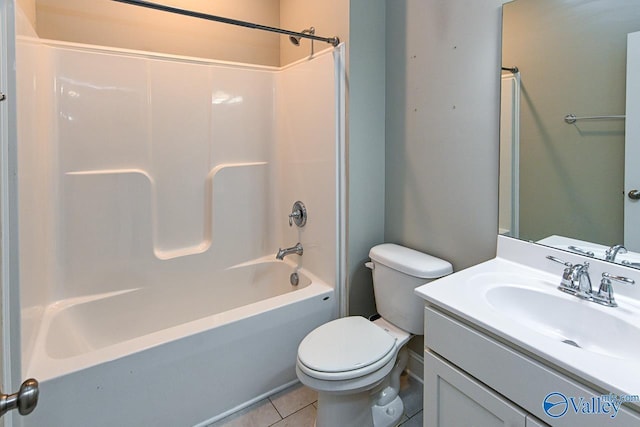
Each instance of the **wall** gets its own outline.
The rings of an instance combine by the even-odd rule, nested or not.
[[[450,261],[456,271],[495,257],[498,214],[498,193],[501,0],[449,0],[404,0],[387,2],[386,171],[385,240],[410,247]],[[423,344],[421,339],[415,339],[409,345],[421,355]]]
[[[387,8],[387,57],[386,206],[385,237],[387,241],[400,243],[448,260],[459,270],[494,257],[496,247],[498,196],[498,179],[501,10],[502,0],[469,1],[406,0],[389,2]]]
[[[349,24],[350,30],[349,107],[349,151],[348,254],[349,312],[353,315],[363,315],[368,316],[376,312],[372,288],[371,271],[364,267],[371,246],[384,242],[385,210],[384,206],[385,184],[385,85],[386,79],[385,60],[386,56],[385,43],[386,2],[382,0],[351,0]]]
[[[241,28],[184,17],[171,16],[166,13],[113,2],[88,2],[80,0],[37,0],[38,30],[40,37],[53,39],[218,59],[267,65],[285,65],[310,55],[310,41],[303,39],[299,47],[292,45],[287,37],[255,30]],[[187,2],[179,0],[162,2],[168,5],[296,31],[301,31],[312,26],[316,29],[316,34],[326,37],[338,36],[343,41],[349,41],[349,0],[334,0],[312,3],[301,0],[265,0],[217,1],[214,5],[205,0]],[[27,14],[33,17],[34,28],[36,19],[36,0],[20,0]],[[319,52],[329,46],[322,42],[314,42],[315,51]]]
[[[337,206],[336,192],[338,171],[336,163],[338,148],[336,140],[336,110],[334,68],[334,52],[326,51],[311,61],[303,61],[278,73],[276,79],[277,87],[276,114],[276,138],[277,154],[274,161],[278,164],[278,177],[274,189],[277,195],[278,205],[273,207],[275,222],[271,228],[277,231],[273,253],[280,247],[290,247],[301,241],[304,251],[303,257],[294,257],[294,260],[329,284],[334,285],[336,281],[336,263],[338,246],[336,229],[338,225],[336,212]],[[307,224],[302,228],[287,225],[293,202],[301,200],[306,206],[308,215]],[[306,104],[306,108],[299,107]]]
[[[271,33],[162,12],[110,1],[60,0],[37,0],[37,30],[40,37],[59,40],[207,58],[222,60],[275,66],[279,65],[279,35]],[[171,6],[271,26],[279,26],[279,0],[222,0],[214,2],[206,0],[168,0],[162,3]]]
[[[505,7],[504,63],[519,66],[522,84],[520,143],[520,237],[529,240],[537,240],[556,234],[604,244],[608,246],[623,242],[624,164],[624,120],[596,121],[581,121],[573,125],[566,124],[562,118],[571,112],[579,116],[625,114],[626,54],[626,33],[640,30],[640,9],[636,0],[608,0],[561,2],[550,0],[519,0]]]
[[[17,0],[17,4],[18,14],[22,13],[32,27],[35,28],[36,26],[36,0]]]
[[[26,257],[21,256],[20,261],[21,265],[20,274],[21,288],[20,303],[26,309],[22,310],[21,332],[24,339],[22,347],[23,353],[30,353],[46,303],[51,296],[51,286],[54,275],[54,264],[52,255],[55,251],[52,210],[54,205],[54,194],[51,185],[54,179],[52,159],[54,155],[50,141],[51,117],[51,101],[54,91],[38,90],[51,74],[51,58],[47,50],[38,44],[29,43],[20,39],[16,48],[17,91],[20,100],[17,118],[19,143],[18,158],[19,171],[18,191],[22,191],[19,198],[20,221],[19,226],[20,252],[29,254],[29,261],[34,263],[25,264]],[[41,215],[28,215],[29,211]],[[27,282],[29,286],[21,286]]]

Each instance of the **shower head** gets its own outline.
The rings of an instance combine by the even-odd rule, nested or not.
[[[291,35],[293,36],[289,36],[289,39],[292,44],[296,46],[300,46],[300,42],[301,38],[300,36],[295,36]],[[313,27],[308,28],[310,29],[305,29],[300,33],[303,34],[311,34],[311,35],[315,34],[315,28]]]
[[[289,36],[289,39],[292,44],[296,46],[299,46],[300,44],[300,37],[298,36]]]

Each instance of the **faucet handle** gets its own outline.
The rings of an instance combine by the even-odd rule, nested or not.
[[[616,281],[622,283],[634,285],[635,284],[635,280],[622,276],[615,276],[605,272],[602,273],[602,277],[598,293],[592,296],[593,301],[602,305],[609,307],[617,307],[618,305],[614,297],[613,287],[611,281]]]
[[[627,277],[611,275],[610,273],[605,272],[603,273],[602,274],[603,280],[608,279],[622,283],[633,285],[635,285],[635,280]]]
[[[572,268],[573,266],[574,265],[569,262],[567,262],[556,257],[549,255],[545,257],[550,260],[563,265],[569,268]]]
[[[295,218],[296,220],[301,217],[301,212],[299,211],[295,211],[288,215],[289,219],[289,225],[290,227],[293,226],[293,222]]]
[[[600,285],[597,294],[592,296],[593,301],[599,304],[610,307],[618,307],[614,297],[613,289],[610,278],[608,273],[603,273]]]
[[[300,201],[296,201],[293,205],[291,214],[288,215],[289,219],[289,226],[291,227],[295,223],[298,227],[302,227],[306,224],[307,216],[307,211],[305,205]]]
[[[575,294],[578,287],[574,277],[574,266],[572,263],[564,261],[560,259],[550,255],[549,254],[546,258],[557,263],[561,264],[565,266],[560,285],[558,287],[559,290],[572,294]]]

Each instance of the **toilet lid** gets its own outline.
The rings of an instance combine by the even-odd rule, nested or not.
[[[357,316],[352,316],[331,321],[315,329],[304,338],[298,349],[298,360],[306,367],[317,372],[336,373],[360,370],[379,361],[395,349],[395,338],[363,317]]]

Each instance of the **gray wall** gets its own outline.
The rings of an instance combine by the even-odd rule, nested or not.
[[[405,245],[450,261],[456,271],[495,257],[498,215],[499,111],[500,79],[501,0],[403,0],[387,2],[386,170],[385,240]],[[421,355],[424,342],[418,336],[408,346]]]
[[[459,270],[495,256],[498,212],[498,180],[501,0],[404,0],[387,2],[386,181],[385,240],[402,244],[448,260]]]
[[[555,234],[611,245],[623,242],[624,164],[624,121],[581,121],[569,126],[562,119],[567,113],[574,113],[579,116],[625,114],[626,33],[640,30],[640,10],[637,0],[588,0],[565,2],[554,0],[519,0],[505,6],[504,63],[518,66],[521,74],[520,171],[520,238],[536,240]]]
[[[369,316],[375,312],[370,271],[364,267],[371,247],[384,241],[385,185],[385,0],[350,0],[350,60],[348,84],[349,96],[348,163],[348,244],[347,262],[349,314]]]

